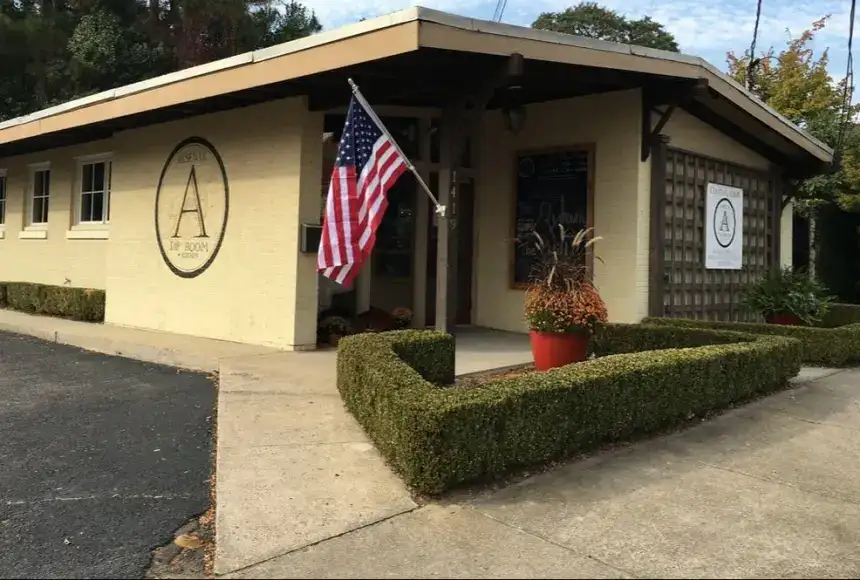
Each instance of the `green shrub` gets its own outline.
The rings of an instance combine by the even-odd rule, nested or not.
[[[825,328],[833,328],[851,324],[860,323],[860,305],[837,303],[832,303],[830,308],[821,321],[818,326]]]
[[[450,385],[454,381],[455,371],[455,344],[451,336],[445,333],[434,331],[417,332],[409,330],[387,332],[395,353],[404,361],[414,369],[427,381],[438,386]]]
[[[743,290],[743,301],[745,305],[768,320],[773,316],[792,315],[809,325],[817,324],[826,314],[833,299],[828,294],[827,287],[805,271],[784,267],[779,270],[749,284]]]
[[[662,429],[755,395],[777,390],[799,371],[799,342],[791,339],[682,328],[611,324],[601,329],[594,339],[594,350],[605,357],[548,371],[498,379],[470,388],[441,387],[429,381],[453,374],[453,340],[444,333],[415,331],[354,335],[340,340],[336,382],[344,402],[397,473],[417,492],[436,494],[456,485],[592,449],[599,445]],[[668,350],[634,351],[681,346]]]
[[[0,294],[1,299],[5,293],[5,302],[4,307],[28,313],[60,317],[84,321],[99,322],[104,320],[105,306],[105,292],[102,290],[56,286],[22,282],[8,282],[1,285],[4,289]]]
[[[7,305],[7,283],[0,283],[0,308],[5,308]]]
[[[647,318],[642,324],[690,328],[724,330],[763,335],[780,336],[795,338],[801,342],[801,362],[811,365],[834,367],[850,366],[860,362],[860,324],[854,324],[833,328],[779,325],[773,324],[712,321],[687,319]]]

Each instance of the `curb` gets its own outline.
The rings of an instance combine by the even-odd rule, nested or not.
[[[6,322],[0,322],[0,331],[29,336],[50,342],[72,346],[99,353],[192,370],[204,372],[219,372],[219,357],[201,355],[165,348],[155,347],[95,336],[88,336],[69,331],[48,330],[24,325]]]

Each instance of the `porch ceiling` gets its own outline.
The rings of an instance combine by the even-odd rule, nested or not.
[[[44,134],[22,141],[0,144],[0,158],[109,137],[115,132],[209,113],[238,108],[287,97],[307,95],[310,110],[323,111],[348,105],[350,93],[346,78],[353,78],[372,105],[391,105],[440,108],[490,71],[497,70],[507,62],[507,57],[429,48],[423,48],[412,52],[290,80],[142,112],[74,128],[69,130]],[[522,100],[525,104],[625,89],[641,86],[648,76],[641,73],[627,72],[541,61],[527,61],[524,71]],[[500,107],[499,98],[494,98],[489,105],[491,109]]]
[[[429,48],[423,48],[418,51],[344,69],[325,72],[307,80],[311,87],[309,106],[315,110],[326,110],[346,105],[350,96],[345,83],[346,77],[352,77],[372,105],[396,105],[440,108],[452,99],[462,95],[483,78],[505,66],[509,57]],[[525,63],[522,81],[524,103],[533,103],[597,93],[633,88],[641,85],[646,75],[582,66],[574,66],[542,61],[529,60]],[[493,109],[502,105],[496,96],[487,107]]]

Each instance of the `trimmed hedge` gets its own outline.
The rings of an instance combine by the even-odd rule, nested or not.
[[[430,381],[453,374],[453,342],[451,336],[433,331],[406,331],[348,336],[340,340],[337,367],[337,386],[346,405],[397,473],[417,492],[435,494],[462,483],[567,456],[639,434],[654,432],[756,395],[780,389],[799,371],[800,342],[785,338],[681,328],[634,325],[608,325],[593,340],[595,352],[609,356],[545,372],[502,378],[474,387],[442,387]]]
[[[66,318],[83,321],[100,322],[104,320],[105,308],[105,292],[101,290],[47,285],[22,282],[0,282],[0,307],[16,310],[28,313]]]
[[[850,366],[860,362],[860,324],[853,324],[832,328],[801,326],[790,326],[760,323],[753,323],[661,318],[647,318],[641,322],[645,325],[651,325],[731,331],[762,335],[781,336],[798,339],[802,343],[801,362],[811,365],[834,367]]]
[[[860,305],[839,303],[835,303],[830,305],[828,313],[824,317],[819,326],[825,328],[833,328],[851,324],[860,323]]]

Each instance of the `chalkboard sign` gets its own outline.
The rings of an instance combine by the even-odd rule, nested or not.
[[[513,285],[518,286],[528,284],[536,254],[531,242],[533,237],[531,232],[536,231],[544,236],[552,230],[558,233],[558,223],[563,224],[569,238],[587,226],[589,175],[589,153],[586,149],[517,155],[516,201],[514,223],[516,239],[513,262]]]

